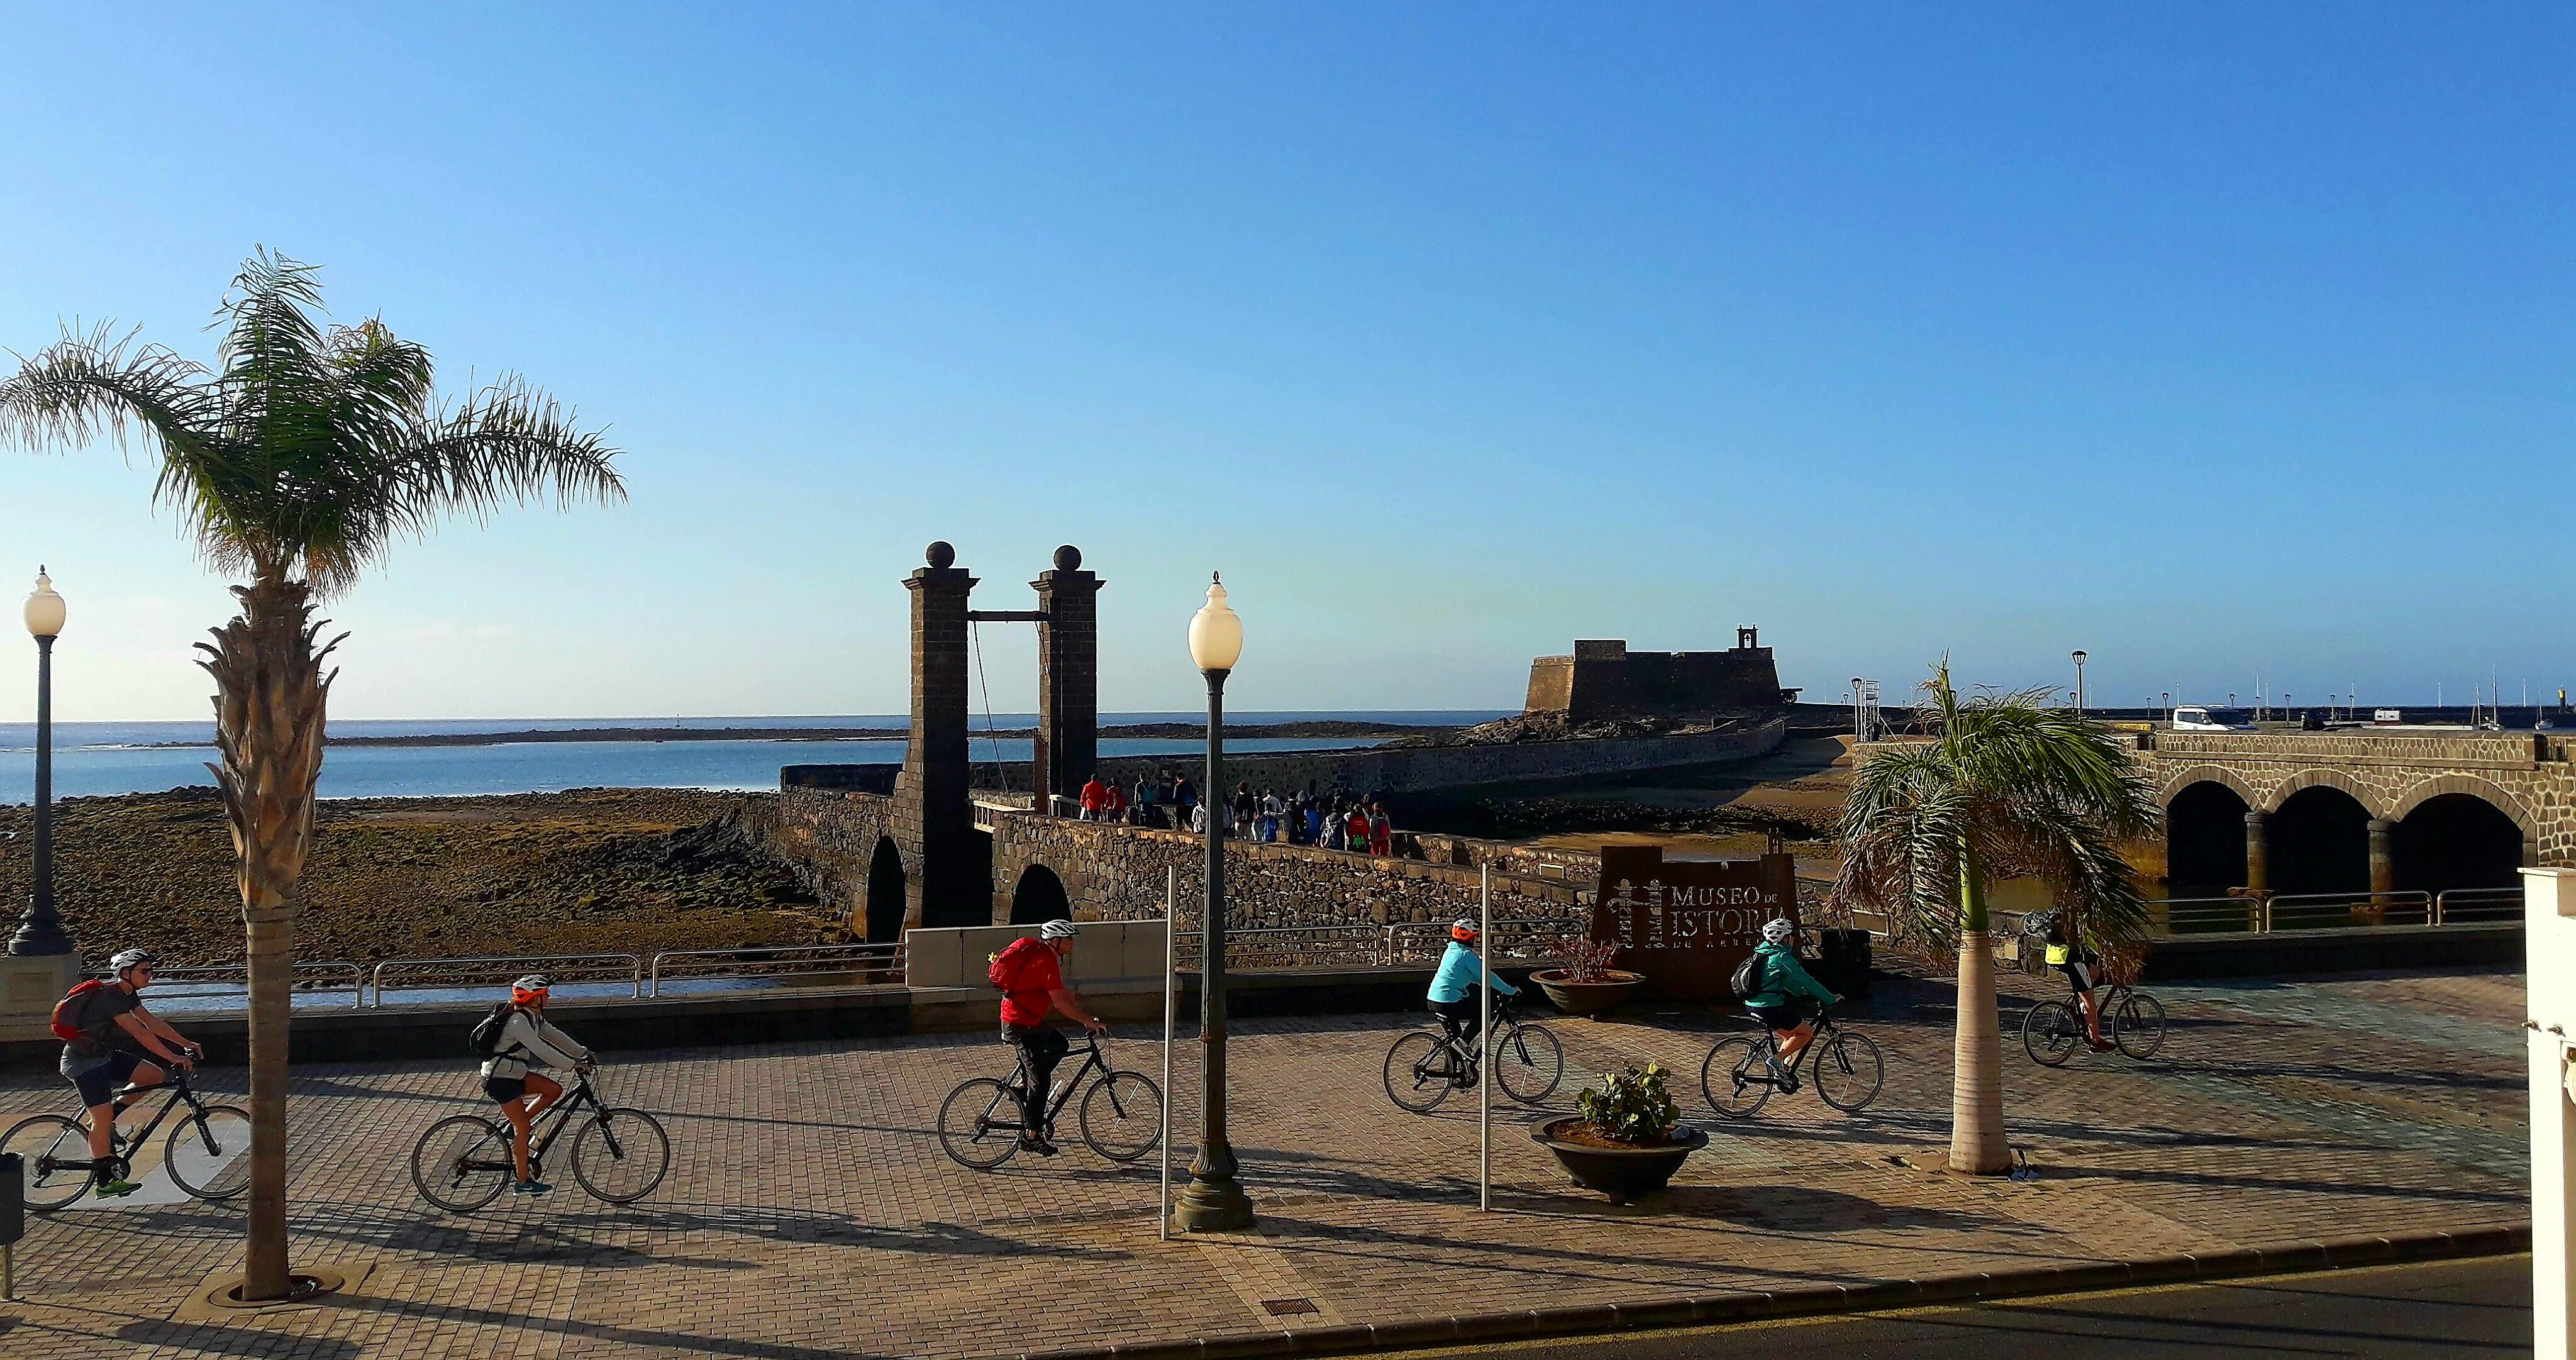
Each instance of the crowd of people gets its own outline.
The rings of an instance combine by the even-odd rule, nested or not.
[[[1230,795],[1210,803],[1190,777],[1166,772],[1128,784],[1093,776],[1079,794],[1079,816],[1083,820],[1204,833],[1210,816],[1218,817],[1221,833],[1267,843],[1281,843],[1378,856],[1398,855],[1401,841],[1391,822],[1382,795],[1359,796],[1319,790],[1315,782],[1284,795],[1271,787],[1256,791],[1246,782],[1238,782]]]

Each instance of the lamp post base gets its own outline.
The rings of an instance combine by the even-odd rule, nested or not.
[[[1173,1228],[1180,1232],[1249,1232],[1256,1226],[1256,1220],[1251,1202],[1241,1187],[1231,1179],[1207,1180],[1195,1178],[1174,1197]]]
[[[50,1024],[53,1006],[84,976],[80,956],[69,952],[58,954],[26,955],[0,955],[0,1040],[51,1038]]]

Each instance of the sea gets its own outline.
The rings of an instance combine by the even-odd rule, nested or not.
[[[776,789],[783,764],[901,764],[904,740],[632,740],[522,742],[460,746],[334,746],[326,753],[318,788],[324,798],[438,797],[558,791],[586,787],[659,787],[728,790]],[[211,786],[212,724],[204,721],[54,723],[53,794],[61,798],[162,791],[181,786]],[[334,736],[417,736],[644,727],[687,729],[904,728],[904,715],[802,715],[669,718],[350,720],[331,723]],[[1506,716],[1491,710],[1229,712],[1230,725],[1336,720],[1415,726],[1465,725]],[[0,803],[28,803],[34,798],[34,724],[0,723]],[[1373,744],[1373,739],[1249,738],[1229,740],[1227,750],[1242,752],[1345,749]],[[1204,749],[1200,740],[1102,739],[1102,756],[1193,755]],[[1033,745],[1027,737],[978,737],[970,742],[973,761],[1026,765]],[[1103,713],[1102,725],[1199,721],[1202,713]],[[989,721],[997,729],[1033,727],[1034,714],[993,714]]]

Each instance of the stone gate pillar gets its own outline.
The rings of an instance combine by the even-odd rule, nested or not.
[[[2247,880],[2246,887],[2255,892],[2268,891],[2268,854],[2266,814],[2258,810],[2250,810],[2244,814],[2244,837]]]
[[[984,867],[969,799],[969,599],[977,578],[954,566],[955,550],[945,541],[929,544],[925,566],[905,580],[911,595],[911,708],[909,738],[896,793],[896,840],[916,869],[906,880],[906,927],[984,925],[990,917],[990,884],[977,880]]]
[[[1044,812],[1048,794],[1076,797],[1095,772],[1098,752],[1097,679],[1098,634],[1096,596],[1102,582],[1095,573],[1081,569],[1081,553],[1067,544],[1056,549],[1053,567],[1031,583],[1038,595],[1039,715],[1033,762],[1038,809]]]
[[[2370,890],[2374,895],[2395,892],[2394,881],[2393,833],[2396,823],[2374,818],[2367,823],[2367,856]]]

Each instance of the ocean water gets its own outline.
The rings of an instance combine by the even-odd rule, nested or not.
[[[618,740],[437,747],[337,746],[326,754],[318,791],[327,798],[444,796],[558,791],[578,787],[667,787],[721,789],[775,789],[781,765],[813,763],[900,764],[904,741]],[[133,793],[213,783],[206,765],[215,758],[210,722],[55,723],[53,787],[56,798]],[[609,727],[760,728],[902,728],[908,720],[899,714],[837,716],[510,720],[350,720],[331,725],[336,735],[429,735]],[[1486,721],[1502,714],[1491,711],[1315,712],[1229,714],[1230,723],[1252,724],[1305,720],[1354,720],[1406,725],[1446,725]],[[33,797],[33,724],[0,724],[0,803],[26,803]],[[1192,755],[1204,749],[1198,740],[1103,739],[1102,756]],[[1242,752],[1341,749],[1372,744],[1365,739],[1231,739],[1227,749]],[[1026,766],[1033,744],[1026,738],[977,738],[969,746],[973,760]],[[1183,713],[1104,713],[1103,724],[1196,720],[1203,715]],[[1034,714],[995,714],[993,726],[1031,727]]]

